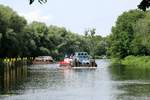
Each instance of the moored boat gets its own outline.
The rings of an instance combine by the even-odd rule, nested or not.
[[[32,62],[32,64],[49,64],[53,62],[53,58],[50,56],[37,56],[39,57],[35,57],[35,58]]]

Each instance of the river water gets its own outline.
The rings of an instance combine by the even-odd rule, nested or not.
[[[45,65],[35,65],[27,66],[22,69],[21,70],[20,75],[18,74],[21,78],[10,78],[13,80],[9,81],[4,81],[4,75],[1,75],[0,80],[0,100],[150,100],[150,70],[146,69],[136,69],[131,67],[127,67],[115,65],[116,66],[110,66],[110,61],[108,60],[97,60],[98,68],[96,69],[64,69],[66,70],[59,69],[59,65],[57,64]]]

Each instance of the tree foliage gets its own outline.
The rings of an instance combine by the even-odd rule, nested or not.
[[[135,24],[134,31],[135,37],[132,44],[133,50],[134,50],[133,53],[137,55],[150,55],[150,12],[146,12],[145,15],[145,17],[144,18],[139,20],[136,25]]]
[[[38,0],[39,3],[42,4],[47,2],[47,0]],[[36,0],[29,0],[29,4],[31,4]]]
[[[146,11],[146,9],[150,7],[150,0],[142,0],[140,4],[139,3],[138,8],[144,11]]]
[[[138,8],[144,11],[146,11],[146,9],[150,7],[150,0],[142,0],[138,6]],[[47,2],[47,0],[38,0],[39,3],[42,4]],[[30,5],[34,3],[33,2],[36,0],[29,0],[29,3]]]
[[[150,11],[144,12],[137,10],[132,10],[128,12],[124,12],[121,16],[119,16],[117,21],[115,27],[112,28],[112,34],[110,35],[108,40],[110,41],[109,44],[110,44],[109,46],[108,53],[112,55],[110,56],[120,57],[118,58],[123,58],[129,55],[136,55],[134,56],[143,55],[150,55],[150,21]]]
[[[111,45],[109,49],[110,52],[112,56],[116,56],[122,58],[123,58],[128,55],[132,55],[132,49],[131,44],[134,38],[135,38],[134,35],[135,31],[134,33],[134,28],[138,20],[144,18],[144,12],[137,10],[132,10],[128,12],[124,12],[121,16],[118,17],[116,24],[116,26],[112,28],[112,34],[110,38],[111,39],[110,42],[111,40]]]
[[[104,49],[103,52],[99,52],[102,48],[104,45],[102,37],[100,36],[95,35],[95,29],[88,30],[87,35],[79,35],[69,31],[65,29],[67,28],[54,26],[52,25],[48,26],[44,23],[35,21],[27,25],[27,21],[22,17],[21,17],[14,11],[10,8],[2,5],[0,5],[0,52],[0,56],[1,58],[8,57],[19,57],[17,56],[24,57],[33,57],[46,55],[50,55],[57,59],[58,60],[62,58],[66,54],[72,54],[77,51],[86,51],[93,55],[103,55],[104,53]]]

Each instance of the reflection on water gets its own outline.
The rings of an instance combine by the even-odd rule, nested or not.
[[[147,68],[137,68],[130,66],[116,65],[110,67],[112,75],[111,75],[114,80],[150,80],[150,67],[149,69]]]
[[[18,69],[13,69],[9,72],[5,70],[1,75],[0,90],[1,96],[0,94],[0,99],[5,100],[60,100],[150,100],[150,78],[149,69],[137,69],[129,67],[117,65],[113,66],[109,66],[110,64],[109,60],[97,60],[98,68],[93,70],[87,69],[67,69],[63,70],[59,68],[57,64],[45,65],[34,65],[26,67],[18,67]]]
[[[118,90],[125,91],[122,94],[118,95],[118,99],[125,100],[150,100],[150,72],[149,74],[150,70],[150,69],[146,68],[138,68],[131,66],[126,66],[118,65],[114,65],[116,66],[111,66],[109,69],[109,70],[111,73],[111,79],[115,81],[117,83],[115,83]]]
[[[18,86],[23,84],[21,84],[27,76],[27,66],[17,66],[19,65],[15,66],[13,65],[11,66],[1,66],[0,75],[0,94],[12,94],[13,92],[11,91],[16,90],[17,90]]]

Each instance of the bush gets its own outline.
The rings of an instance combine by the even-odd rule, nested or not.
[[[146,68],[144,67],[150,68],[150,56],[128,56],[126,57],[122,60],[121,61],[122,64],[125,65],[129,65],[130,66],[144,68],[142,67]]]

